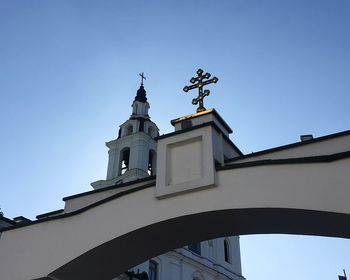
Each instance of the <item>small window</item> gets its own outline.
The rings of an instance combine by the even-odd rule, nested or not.
[[[200,242],[196,243],[193,243],[188,245],[188,249],[193,252],[199,255],[201,254],[201,249]]]
[[[120,170],[119,174],[121,175],[125,173],[129,168],[130,151],[130,150],[131,149],[127,148],[121,151]]]
[[[158,266],[157,262],[153,261],[155,260],[150,260],[149,263],[149,280],[156,280],[158,279],[158,275],[157,270],[158,270]]]
[[[228,240],[225,239],[224,242],[224,256],[225,262],[230,263],[231,263],[231,258],[230,245],[228,241]]]

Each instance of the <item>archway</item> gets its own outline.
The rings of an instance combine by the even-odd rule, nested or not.
[[[181,217],[151,225],[145,228],[137,230],[126,235],[112,240],[86,253],[50,274],[53,279],[71,280],[76,279],[110,279],[126,270],[132,266],[149,258],[196,241],[211,239],[231,235],[279,233],[327,236],[350,238],[350,215],[316,211],[292,209],[274,208],[266,209],[237,209],[217,211],[203,213]],[[126,257],[124,252],[136,252]],[[184,228],[188,228],[188,231],[178,231]]]
[[[155,198],[155,179],[149,180],[132,188],[126,188],[94,203],[89,203],[73,212],[38,221],[30,225],[3,231],[0,241],[0,269],[6,279],[28,279],[28,275],[33,279],[48,276],[56,280],[85,279],[110,279],[131,267],[145,260],[175,248],[203,240],[232,235],[280,233],[327,236],[350,238],[350,206],[348,202],[350,191],[348,186],[350,162],[349,157],[329,162],[288,163],[259,166],[236,166],[232,169],[223,169],[216,171],[218,186],[160,199]],[[90,200],[89,196],[100,195],[94,192],[82,197],[80,201]]]

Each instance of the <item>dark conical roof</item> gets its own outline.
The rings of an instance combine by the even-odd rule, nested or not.
[[[147,102],[146,92],[143,86],[144,85],[141,85],[137,92],[137,94],[135,98],[135,101],[143,102],[143,103]]]

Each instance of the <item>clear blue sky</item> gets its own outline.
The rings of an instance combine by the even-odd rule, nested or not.
[[[169,120],[194,112],[195,108],[191,105],[192,93],[185,94],[182,90],[199,66],[220,78],[218,84],[210,87],[212,93],[206,100],[206,106],[215,108],[233,128],[232,140],[246,153],[298,141],[300,134],[324,135],[349,129],[350,49],[350,0],[293,0],[147,1],[138,0],[80,1],[51,0],[11,1],[0,0],[0,125],[1,129],[0,146],[0,204],[5,215],[11,218],[22,215],[32,218],[39,214],[63,207],[62,197],[90,190],[90,182],[106,178],[107,152],[104,142],[115,138],[119,125],[127,119],[132,111],[130,106],[139,85],[138,73],[145,72],[147,79],[145,85],[151,106],[150,114],[163,133],[172,132]],[[241,245],[243,272],[248,280],[299,279],[334,280],[344,267],[350,272],[350,240],[282,235],[281,236],[241,236]]]

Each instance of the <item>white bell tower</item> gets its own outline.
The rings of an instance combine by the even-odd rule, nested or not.
[[[106,180],[102,180],[91,183],[93,189],[98,189],[143,178],[149,176],[155,175],[156,169],[156,159],[157,143],[155,139],[159,134],[159,130],[155,123],[151,121],[148,114],[149,104],[147,101],[146,92],[143,85],[143,81],[144,77],[142,72],[142,78],[140,87],[132,104],[132,114],[128,120],[123,123],[120,127],[117,139],[107,142],[106,145],[109,149],[109,156]]]

